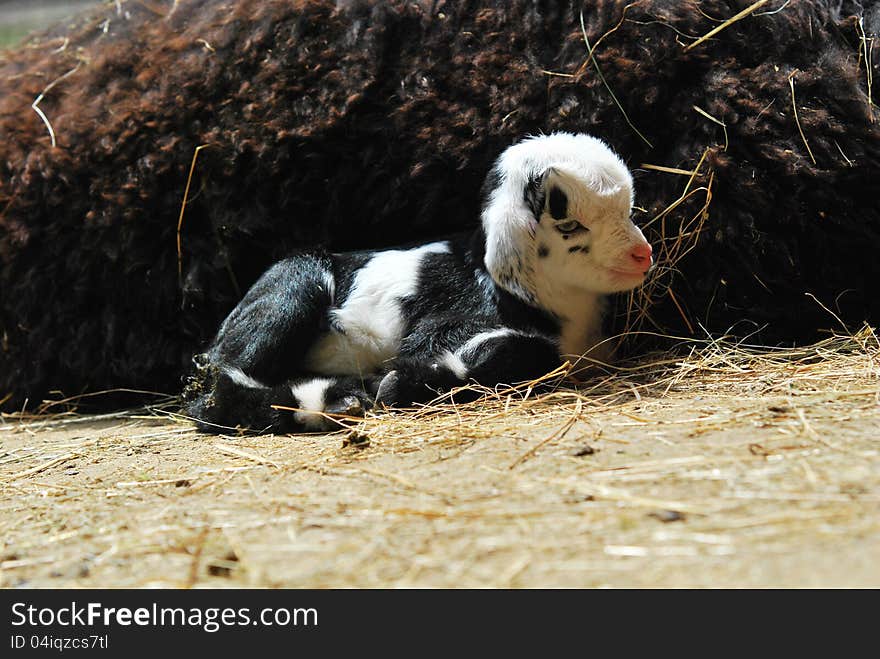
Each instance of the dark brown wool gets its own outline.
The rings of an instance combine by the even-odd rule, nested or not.
[[[695,248],[665,275],[645,326],[685,336],[691,328],[745,335],[761,327],[760,341],[805,341],[834,322],[807,293],[812,293],[849,323],[880,322],[880,202],[880,110],[869,111],[866,66],[859,25],[874,43],[871,66],[880,72],[880,6],[867,0],[771,2],[688,51],[685,46],[751,4],[751,0],[584,2],[585,33],[598,49],[588,62],[577,4],[549,1],[337,3],[277,0],[153,0],[112,4],[0,55],[0,397],[6,410],[37,402],[56,389],[70,395],[116,386],[176,391],[191,354],[206,343],[221,319],[265,267],[297,246],[323,244],[338,250],[405,242],[477,225],[480,187],[494,156],[524,134],[560,130],[586,132],[605,139],[636,171],[638,219],[647,222],[681,195],[689,177],[639,167],[644,163],[691,171],[709,149],[691,189],[711,187],[711,203]],[[646,231],[655,246],[695,216],[707,198],[700,190]],[[177,223],[194,149],[201,145],[181,231],[182,277],[178,276]],[[39,104],[57,138],[57,147],[31,103],[50,85]],[[629,124],[597,73],[596,64],[629,117]],[[726,130],[693,107],[726,124]]]

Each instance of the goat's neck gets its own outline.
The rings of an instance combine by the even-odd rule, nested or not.
[[[605,296],[568,285],[555,285],[539,279],[537,290],[537,300],[541,307],[553,314],[560,322],[560,338],[559,342],[560,352],[563,356],[572,360],[589,352],[590,357],[604,361],[608,353],[603,348],[605,344],[594,350],[595,346],[602,341],[602,321],[606,305]]]

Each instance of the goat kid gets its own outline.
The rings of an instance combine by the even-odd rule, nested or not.
[[[203,431],[218,432],[237,426],[260,432],[322,431],[339,427],[332,415],[357,416],[375,404],[403,406],[432,399],[439,393],[473,380],[488,387],[534,379],[558,367],[562,360],[605,359],[601,331],[605,295],[631,290],[643,282],[652,264],[652,248],[630,218],[633,199],[632,177],[623,162],[600,140],[584,134],[555,133],[526,139],[508,148],[498,159],[485,183],[481,226],[476,232],[422,245],[377,251],[331,253],[315,250],[300,252],[272,266],[251,288],[221,326],[208,351],[193,358],[195,367],[184,392],[187,410]],[[272,406],[291,407],[300,411],[279,410]]]

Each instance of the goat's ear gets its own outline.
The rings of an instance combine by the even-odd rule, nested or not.
[[[538,223],[545,210],[556,220],[565,219],[568,215],[568,192],[571,188],[570,176],[555,167],[549,167],[540,174],[533,175],[527,183],[524,192],[524,201]]]
[[[562,220],[568,217],[568,196],[561,186],[555,183],[548,182],[547,203],[547,209],[554,220]]]
[[[544,179],[545,201],[545,207],[553,219],[558,220],[564,219],[568,217],[569,198],[569,193],[575,186],[574,182],[571,176],[564,171],[551,167],[545,173]]]
[[[548,183],[557,171],[551,167],[539,174],[535,174],[530,177],[525,187],[523,195],[525,203],[531,211],[536,221],[540,222],[541,216],[545,208],[547,197]]]

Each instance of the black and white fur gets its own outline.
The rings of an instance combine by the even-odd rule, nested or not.
[[[473,234],[406,248],[334,254],[307,250],[275,264],[258,280],[222,324],[208,352],[195,358],[196,369],[184,393],[189,414],[208,432],[237,427],[276,432],[317,431],[339,427],[331,415],[359,415],[376,403],[398,407],[429,400],[444,391],[473,380],[488,387],[533,379],[554,369],[565,359],[606,356],[600,345],[604,296],[640,285],[652,263],[650,246],[630,218],[633,196],[632,178],[623,162],[600,140],[586,135],[558,133],[525,139],[503,152],[487,179],[481,227]],[[296,412],[274,409],[274,405],[296,408]]]

